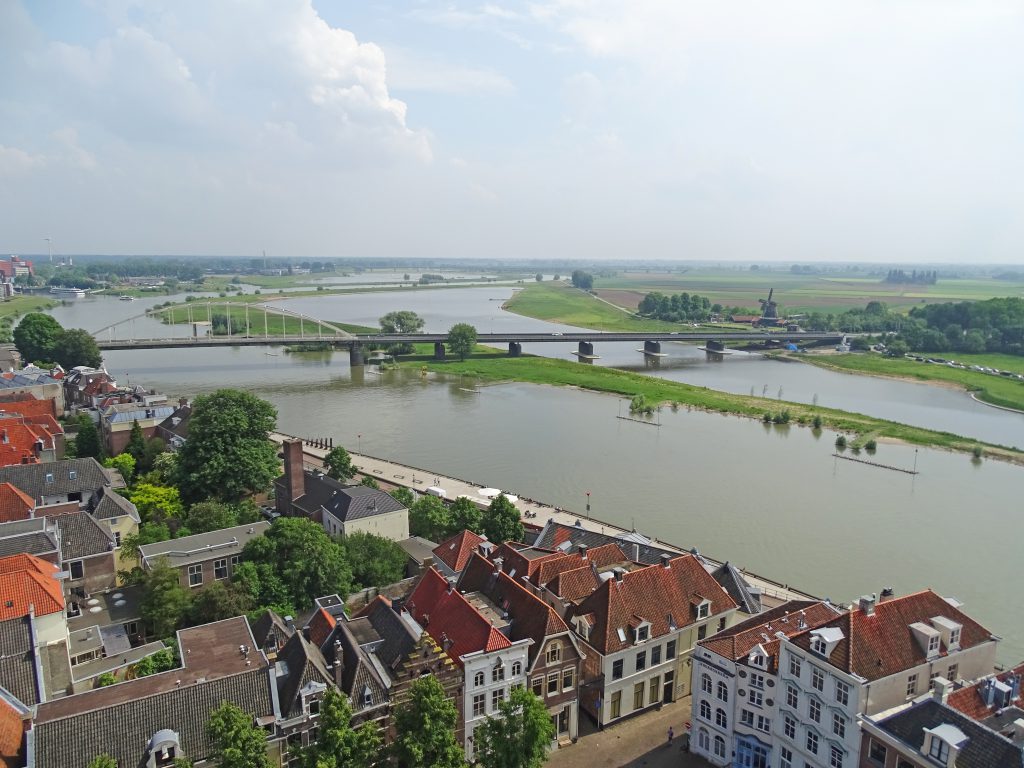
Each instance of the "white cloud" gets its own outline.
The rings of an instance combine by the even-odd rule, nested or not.
[[[388,80],[390,87],[396,90],[442,93],[510,93],[516,88],[508,77],[491,69],[470,67],[451,63],[433,57],[423,56],[407,49],[387,46]]]
[[[45,165],[46,159],[40,155],[34,155],[19,148],[0,145],[0,178],[15,177],[37,170]]]

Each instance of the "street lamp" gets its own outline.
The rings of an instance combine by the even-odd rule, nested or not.
[[[361,433],[357,433],[357,452],[361,454]]]
[[[591,507],[590,502],[591,491],[587,490],[586,495],[587,499],[586,504],[586,512],[589,520]]]

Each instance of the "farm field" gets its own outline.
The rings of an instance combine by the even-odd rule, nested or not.
[[[803,275],[786,272],[695,269],[684,272],[662,273],[646,272],[620,273],[612,277],[595,277],[595,289],[599,296],[627,308],[634,309],[646,293],[653,291],[668,293],[686,292],[706,296],[714,303],[756,309],[759,299],[766,297],[769,290],[774,289],[775,297],[784,313],[816,312],[839,312],[866,305],[869,301],[877,300],[896,310],[905,310],[923,303],[975,300],[1009,296],[1024,297],[1024,282],[974,278],[940,278],[936,285],[900,285],[883,283],[877,278],[849,274]]]
[[[533,318],[591,329],[609,331],[671,331],[679,329],[679,324],[650,319],[639,319],[584,292],[564,284],[542,283],[525,286],[523,290],[516,292],[502,307],[508,311]]]

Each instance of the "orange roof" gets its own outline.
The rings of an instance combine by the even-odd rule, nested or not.
[[[51,449],[55,447],[54,437],[56,424],[50,416],[30,417],[31,421],[23,416],[0,411],[0,466],[27,463],[39,463],[35,448],[37,443],[41,442],[44,448]],[[41,419],[42,423],[32,423]],[[49,424],[47,420],[54,423]]]
[[[980,721],[987,719],[1004,707],[1003,703],[994,701],[990,706],[987,702],[985,696],[986,686],[990,685],[992,678],[985,678],[977,683],[951,692],[948,698],[948,705],[975,720]],[[1014,668],[995,676],[995,680],[1010,685],[1013,678],[1024,674],[1024,663]],[[1024,706],[1024,695],[1018,691],[1018,696],[1010,701],[1009,705],[1020,707]]]
[[[310,642],[318,647],[322,647],[330,636],[336,624],[336,619],[322,607],[311,617],[308,627],[308,638]]]
[[[55,399],[38,399],[30,393],[18,393],[0,397],[0,411],[20,414],[27,416],[49,415],[54,418],[57,414]]]
[[[35,506],[34,500],[29,496],[9,482],[2,482],[0,486],[0,523],[28,519]]]
[[[29,613],[29,606],[33,607],[36,617],[64,610],[65,604],[61,584],[54,576],[61,570],[56,566],[32,555],[23,553],[0,559],[0,621],[23,617]]]
[[[21,714],[4,699],[0,697],[0,765],[13,766],[22,766],[21,755],[25,724]]]
[[[468,530],[463,530],[449,539],[435,547],[433,551],[434,556],[455,572],[460,572],[465,566],[469,558],[481,543],[485,542],[486,538]]]

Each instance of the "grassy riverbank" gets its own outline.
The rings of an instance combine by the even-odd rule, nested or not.
[[[492,381],[517,381],[558,386],[569,386],[628,397],[643,395],[647,401],[656,405],[674,405],[762,419],[765,413],[773,414],[788,410],[791,423],[811,425],[815,416],[820,417],[824,427],[867,438],[899,440],[917,445],[968,452],[983,444],[987,454],[1024,464],[1024,453],[1012,449],[988,445],[952,434],[919,428],[862,415],[808,405],[726,393],[629,372],[554,359],[528,356],[509,358],[502,351],[481,349],[467,360],[436,361],[425,358],[408,359],[402,364],[411,367],[424,366],[435,372],[469,376]]]
[[[902,358],[887,358],[877,354],[843,354],[839,355],[803,355],[794,358],[821,367],[852,373],[913,380],[959,386],[973,393],[979,400],[1004,407],[1024,410],[1024,382],[1005,377],[938,364],[930,364]],[[1015,371],[1024,370],[1024,359],[1006,355],[956,355],[956,361]]]
[[[18,295],[0,302],[0,318],[10,317],[15,318],[26,313],[42,311],[57,306],[60,302],[45,295]]]

